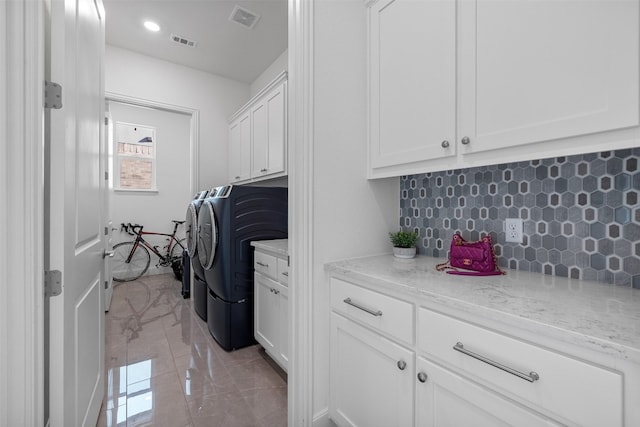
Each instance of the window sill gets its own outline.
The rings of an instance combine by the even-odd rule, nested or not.
[[[150,190],[144,189],[128,189],[114,188],[113,191],[117,193],[132,193],[153,194],[157,194],[160,192],[156,189],[148,189]]]

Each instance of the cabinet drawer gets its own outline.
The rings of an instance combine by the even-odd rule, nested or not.
[[[254,258],[254,265],[255,271],[263,274],[273,279],[277,279],[277,261],[276,257],[264,253],[259,251],[255,251]]]
[[[333,309],[361,322],[391,335],[408,343],[413,343],[414,309],[412,304],[394,298],[335,278],[331,278],[331,304]]]
[[[285,259],[278,258],[277,261],[277,280],[282,284],[286,286],[288,286],[288,282],[289,268],[288,261]]]
[[[519,340],[421,307],[418,313],[418,349],[445,364],[451,365],[454,371],[468,376],[486,386],[490,386],[514,399],[531,403],[564,419],[582,426],[623,426],[623,382],[620,374]],[[470,355],[454,349],[458,342],[458,349],[474,353]],[[532,381],[526,380],[528,376],[539,378]],[[511,369],[515,372],[508,372],[502,369]],[[500,364],[502,368],[496,366],[491,363]]]

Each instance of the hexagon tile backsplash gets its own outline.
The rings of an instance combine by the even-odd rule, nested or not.
[[[466,240],[476,240],[485,232],[492,235],[500,265],[504,267],[640,288],[640,148],[446,171],[408,176],[403,176],[400,182],[400,228],[417,230],[419,236],[418,253],[446,258],[453,233],[459,230]],[[505,242],[504,222],[506,218],[522,218],[524,226],[524,243],[518,244]]]

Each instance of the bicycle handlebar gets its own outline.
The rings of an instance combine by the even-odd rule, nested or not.
[[[125,224],[126,223],[121,223],[121,228],[119,230],[124,231],[128,234],[133,236],[134,235],[140,234],[143,228],[143,226],[138,224],[133,224],[129,223]]]
[[[137,224],[126,223],[121,223],[120,231],[123,231],[132,236],[140,234],[143,229],[143,225]],[[179,226],[186,221],[182,221],[172,220],[174,223],[174,235]]]

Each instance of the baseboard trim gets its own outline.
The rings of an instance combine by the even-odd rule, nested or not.
[[[328,406],[319,411],[314,414],[313,419],[313,424],[312,422],[313,427],[336,427],[336,425],[331,419],[330,420]]]

